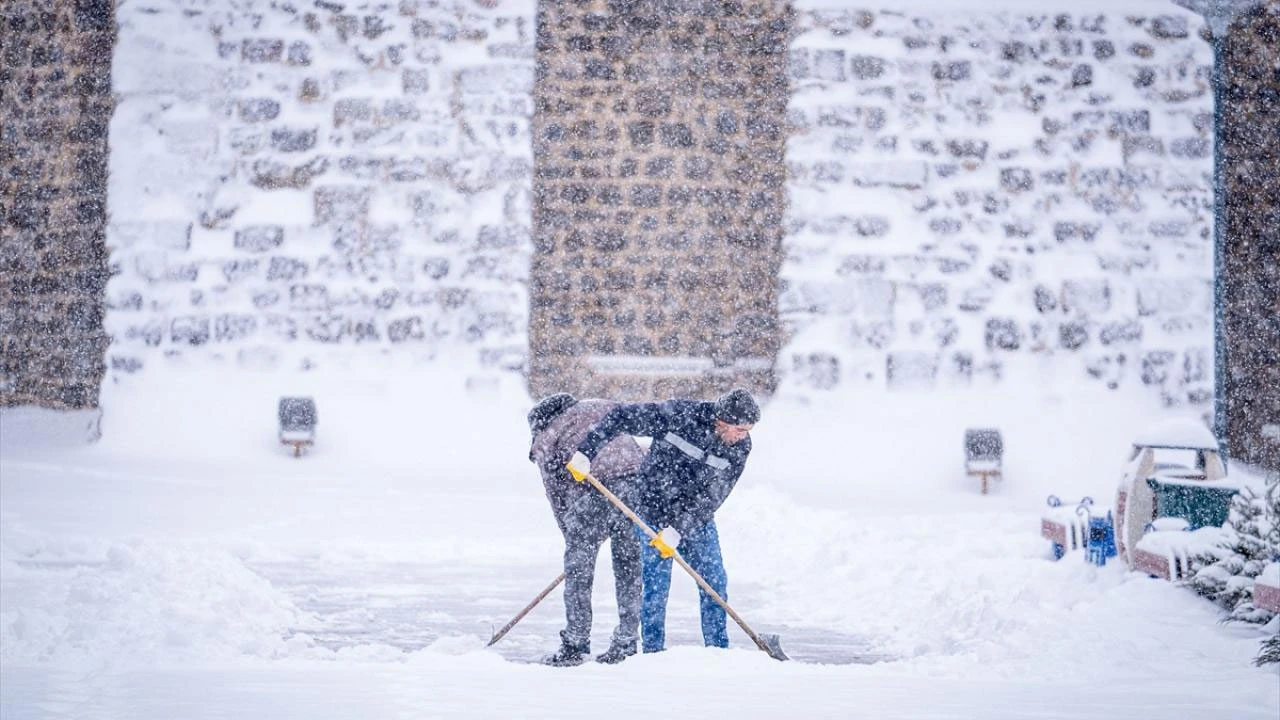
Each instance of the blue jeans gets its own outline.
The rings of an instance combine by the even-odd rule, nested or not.
[[[641,617],[641,635],[644,652],[656,652],[665,649],[665,618],[673,561],[661,557],[655,548],[648,544],[649,540],[637,527],[637,533],[643,542],[641,555],[643,583]],[[711,521],[701,528],[681,538],[677,551],[699,575],[727,601],[727,575],[724,568],[715,522]],[[726,612],[699,586],[701,627],[705,646],[727,648],[728,644]]]

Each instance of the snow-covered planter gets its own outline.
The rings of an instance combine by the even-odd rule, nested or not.
[[[1150,531],[1145,534],[1131,551],[1131,565],[1134,569],[1165,580],[1176,581],[1187,579],[1191,573],[1191,558],[1221,554],[1223,546],[1230,543],[1230,535],[1221,527],[1207,527],[1191,531],[1186,521],[1179,518],[1163,518],[1152,522]]]
[[[1265,609],[1273,613],[1280,613],[1280,562],[1272,562],[1265,567],[1260,575],[1255,579],[1252,593],[1253,605],[1257,608]]]

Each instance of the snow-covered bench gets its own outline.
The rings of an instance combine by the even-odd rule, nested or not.
[[[1048,498],[1048,508],[1041,516],[1041,535],[1052,543],[1055,560],[1060,559],[1068,552],[1085,549],[1088,538],[1089,514],[1086,509],[1092,505],[1092,499],[1087,497],[1075,504],[1064,504],[1055,495]],[[1082,506],[1087,511],[1081,512]]]

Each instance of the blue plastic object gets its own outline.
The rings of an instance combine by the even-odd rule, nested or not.
[[[1109,510],[1105,517],[1100,516],[1096,517],[1090,516],[1088,520],[1088,533],[1085,557],[1086,561],[1100,566],[1105,565],[1107,558],[1117,556],[1117,551],[1115,541],[1113,516]]]

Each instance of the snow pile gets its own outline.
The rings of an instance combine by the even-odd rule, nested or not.
[[[0,656],[8,663],[48,662],[73,666],[111,662],[159,664],[182,658],[204,660],[245,656],[277,657],[308,647],[306,637],[288,638],[290,628],[299,624],[300,614],[293,602],[227,552],[190,546],[168,546],[146,541],[111,545],[100,562],[71,562],[60,568],[56,553],[26,550],[27,559],[16,559],[6,538],[0,613]]]

